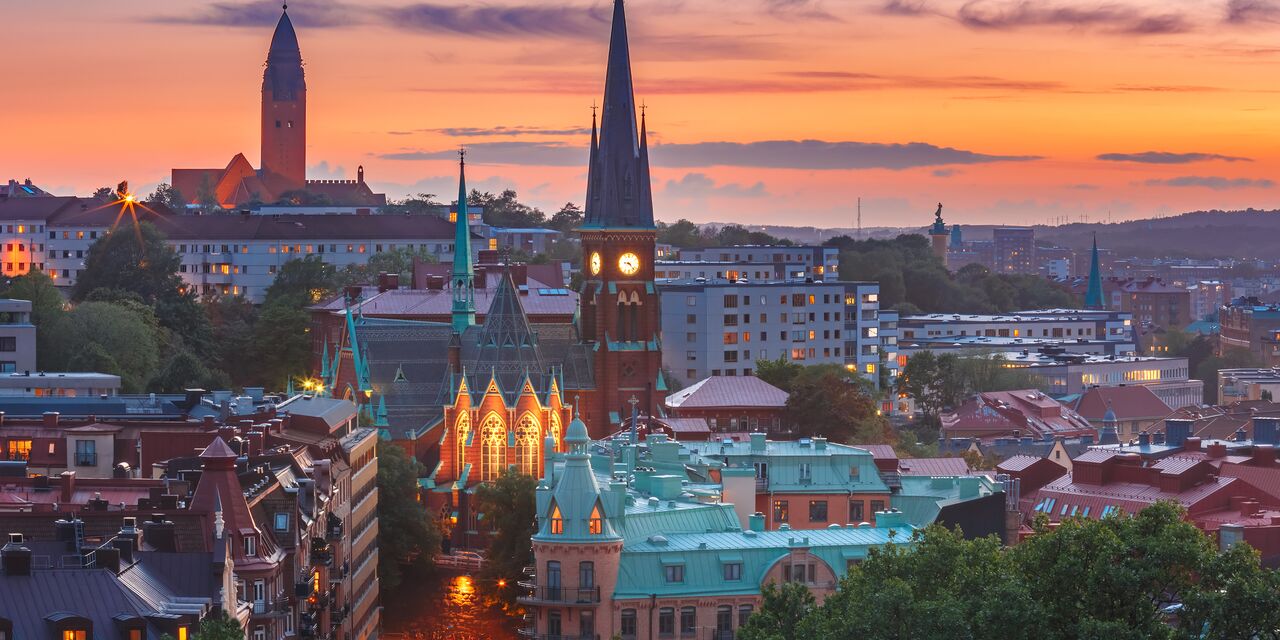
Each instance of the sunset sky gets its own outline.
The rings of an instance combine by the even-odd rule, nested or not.
[[[648,104],[658,219],[850,227],[861,196],[864,225],[925,225],[938,201],[945,202],[948,222],[1030,224],[1060,219],[1119,220],[1210,208],[1277,208],[1280,194],[1280,0],[633,0],[627,1],[637,98]],[[438,3],[397,0],[291,0],[290,7],[307,67],[310,178],[352,178],[361,163],[372,186],[396,198],[423,191],[447,197],[456,191],[456,147],[469,146],[471,186],[485,190],[516,188],[522,199],[549,211],[583,199],[591,106],[602,94],[609,13],[606,0],[454,0]],[[177,167],[220,167],[239,151],[257,166],[261,73],[279,2],[160,0],[0,0],[9,26],[0,44],[1,179],[27,177],[57,194],[83,194],[125,178],[147,191]]]

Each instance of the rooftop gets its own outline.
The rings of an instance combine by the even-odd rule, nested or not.
[[[785,407],[788,396],[786,392],[754,376],[711,376],[667,396],[665,403],[667,407],[674,409],[749,408],[763,408],[776,409]]]

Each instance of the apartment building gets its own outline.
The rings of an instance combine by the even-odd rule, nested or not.
[[[734,245],[693,249],[681,249],[680,260],[691,262],[750,263],[784,265],[788,270],[784,278],[838,279],[839,248],[817,245],[791,246],[778,245]]]
[[[826,281],[757,282],[721,280],[704,282],[684,281],[660,283],[663,336],[663,365],[687,384],[712,376],[753,375],[758,361],[782,358],[800,364],[840,364],[878,382],[880,361],[878,283]]]

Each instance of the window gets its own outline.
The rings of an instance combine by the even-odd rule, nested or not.
[[[244,554],[247,557],[252,557],[256,556],[256,539],[252,536],[245,536],[243,540]],[[255,585],[255,593],[257,590],[257,585]]]
[[[143,640],[143,633],[141,629],[134,628],[128,630],[128,636],[129,640]],[[0,632],[0,640],[7,640],[7,636],[2,632]]]
[[[579,566],[579,588],[587,589],[595,587],[594,578],[594,563],[590,561],[582,561]]]
[[[723,334],[723,344],[728,345],[737,344],[739,337],[737,332],[727,332]],[[3,345],[2,339],[0,339],[0,350],[4,350]],[[13,340],[13,338],[9,338],[9,340]]]
[[[723,565],[724,579],[726,581],[737,581],[741,580],[742,574],[742,564],[736,562],[734,563],[727,563]]]
[[[599,504],[596,504],[593,508],[589,521],[589,533],[595,535],[601,535],[603,532],[603,519]]]
[[[176,640],[188,640],[189,634],[188,630],[188,626],[184,625],[179,626],[177,630],[178,632]]]
[[[681,609],[680,624],[680,632],[682,636],[689,636],[695,634],[697,629],[697,623],[696,608],[691,606],[686,606]]]
[[[9,439],[7,446],[7,459],[12,461],[29,460],[32,446],[32,439]]]
[[[753,613],[753,606],[748,604],[739,606],[738,613],[738,627],[745,626]]]
[[[274,529],[277,531],[289,531],[289,514],[284,512],[274,513]]]
[[[547,626],[548,636],[553,637],[560,637],[562,632],[562,624],[560,611],[551,611],[548,615],[548,622]]]
[[[589,610],[581,611],[579,618],[580,634],[579,638],[591,638],[595,637],[594,611]]]
[[[295,609],[291,605],[287,611],[284,619],[285,633],[287,635],[294,635],[295,631]]]
[[[697,320],[697,316],[694,314],[688,314],[686,317],[687,324],[696,324]]]
[[[731,637],[731,633],[733,625],[733,609],[731,605],[722,605],[717,607],[716,618],[716,631],[718,637]]]
[[[635,640],[638,632],[636,609],[625,609],[621,612],[620,623],[620,634],[624,640]]]
[[[664,607],[659,610],[658,625],[658,632],[660,636],[672,636],[675,632],[675,613],[674,608],[668,607]]]
[[[87,634],[85,629],[67,629],[62,631],[62,640],[86,640]]]
[[[723,300],[723,306],[726,308],[737,308],[739,305],[739,301],[738,296],[733,294],[724,295]]]
[[[664,567],[664,575],[666,583],[682,583],[684,580],[684,565],[668,565]]]
[[[773,520],[777,523],[784,523],[789,521],[789,504],[787,500],[775,500],[773,503]]]
[[[550,532],[555,535],[559,535],[564,533],[564,525],[562,516],[558,505],[553,505],[553,509],[549,520]]]
[[[885,510],[885,505],[884,501],[880,500],[872,500],[871,503],[871,512],[876,513],[881,512]]]
[[[809,518],[810,522],[826,522],[828,518],[828,502],[825,500],[812,500],[809,504]]]
[[[864,503],[860,500],[855,501],[851,501],[849,506],[850,518],[850,523],[858,523],[863,522],[865,518],[864,513]]]
[[[811,470],[811,463],[799,463],[799,474],[802,481],[812,479]]]
[[[76,455],[75,462],[77,466],[97,466],[96,447],[96,441],[92,440],[76,440],[75,445],[75,451]]]

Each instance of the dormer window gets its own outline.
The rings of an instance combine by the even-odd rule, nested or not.
[[[85,629],[64,629],[62,632],[62,640],[86,640],[87,632]]]
[[[562,515],[558,505],[554,505],[549,520],[550,533],[556,535],[560,535],[564,533],[564,525]]]
[[[247,557],[256,557],[256,539],[252,536],[245,536],[243,540],[244,548],[244,555]]]
[[[596,504],[593,508],[589,521],[589,533],[593,535],[601,535],[603,532],[603,519],[599,504]]]

